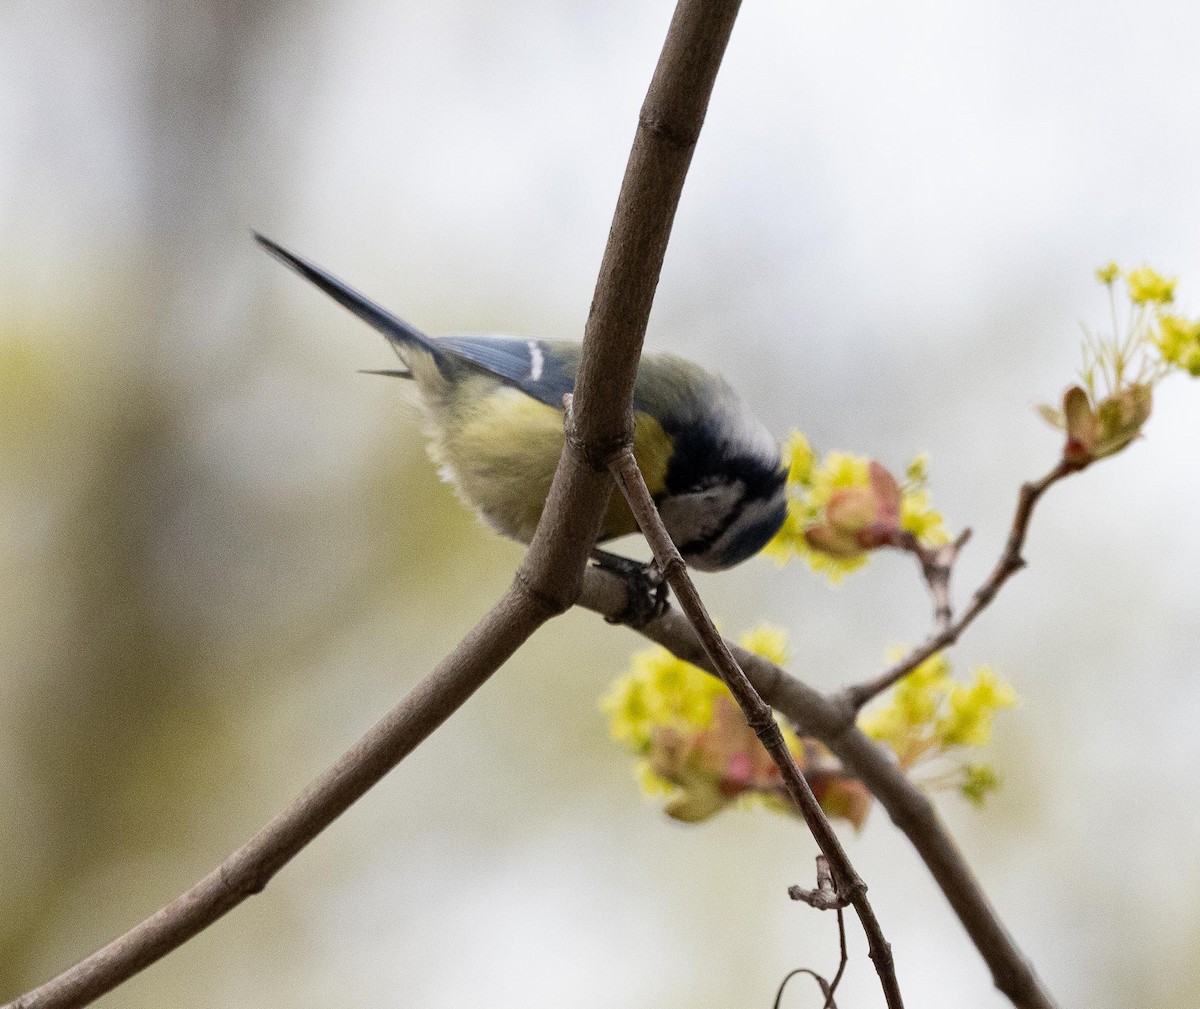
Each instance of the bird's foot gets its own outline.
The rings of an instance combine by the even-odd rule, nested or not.
[[[605,617],[606,622],[640,628],[661,616],[669,605],[669,587],[664,576],[654,561],[644,563],[598,549],[593,551],[592,558],[597,567],[615,574],[624,581],[627,591],[627,605],[619,614]]]

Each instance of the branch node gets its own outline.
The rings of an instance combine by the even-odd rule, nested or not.
[[[645,107],[639,117],[639,126],[643,129],[669,146],[680,150],[687,151],[694,147],[698,141],[699,129],[682,129],[652,108]]]
[[[221,885],[232,896],[239,898],[247,898],[263,892],[275,873],[264,867],[249,866],[250,872],[245,871],[241,866],[230,866],[223,863],[218,867]]]
[[[522,564],[514,575],[513,584],[513,590],[528,600],[540,611],[548,617],[558,616],[570,609],[573,603],[559,598],[544,591],[536,585],[533,579]]]
[[[633,422],[632,411],[628,416],[625,429],[620,436],[610,441],[599,442],[581,437],[577,432],[573,407],[573,395],[569,393],[563,395],[564,413],[564,437],[567,448],[589,468],[597,472],[608,471],[612,463],[625,451],[632,453],[632,438]]]
[[[848,894],[841,893],[835,885],[832,871],[828,859],[823,855],[818,855],[816,859],[817,875],[817,887],[811,891],[796,885],[789,887],[787,893],[792,900],[805,903],[818,910],[838,910],[848,906],[851,902]]]
[[[747,722],[763,744],[781,776],[784,791],[803,818],[823,854],[837,870],[830,878],[850,883],[842,894],[834,881],[826,892],[797,889],[793,899],[815,900],[833,908],[844,895],[853,905],[872,949],[878,948],[884,934],[865,895],[865,888],[785,740],[769,706],[757,692],[716,629],[684,565],[680,564],[671,583],[680,605],[709,658],[737,702]],[[671,568],[678,552],[650,494],[631,450],[611,463],[613,475],[656,558],[665,571]],[[889,1009],[902,1009],[903,1001],[894,970],[877,970]]]
[[[676,548],[660,563],[656,562],[662,577],[665,581],[670,582],[672,578],[683,575],[686,571],[686,564]]]

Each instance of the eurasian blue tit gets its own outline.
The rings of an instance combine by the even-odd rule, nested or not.
[[[378,306],[331,275],[258,234],[262,247],[383,334],[406,367],[390,373],[416,382],[425,411],[430,454],[462,499],[500,533],[527,544],[534,535],[563,446],[563,396],[572,391],[582,351],[578,343],[487,335],[430,337]],[[728,568],[760,551],[782,526],[787,512],[786,474],[777,443],[724,380],[683,359],[668,354],[645,354],[641,359],[633,392],[635,456],[669,533],[689,566],[706,571]],[[604,541],[638,531],[635,521],[619,492],[610,501],[599,538]]]

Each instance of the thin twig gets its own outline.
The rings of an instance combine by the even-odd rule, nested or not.
[[[954,644],[965,630],[991,602],[1006,581],[1025,566],[1021,553],[1033,511],[1038,501],[1051,486],[1083,467],[1063,459],[1042,479],[1022,485],[1006,545],[995,567],[973,595],[970,603],[958,618],[947,622],[939,620],[943,625],[923,643],[890,668],[872,679],[845,689],[842,694],[856,711],[910,673],[934,654]],[[948,586],[949,574],[947,570],[944,583]],[[949,613],[947,596],[945,612]]]
[[[868,940],[869,954],[878,973],[889,1009],[902,1009],[903,1004],[890,947],[866,896],[867,886],[857,873],[786,744],[774,714],[750,682],[712,622],[679,554],[667,531],[642,476],[631,448],[625,447],[610,460],[610,468],[655,557],[659,567],[699,637],[704,649],[745,715],[747,721],[779,769],[788,792],[833,871],[838,892],[854,907]]]
[[[825,980],[823,976],[809,968],[797,968],[789,972],[782,980],[778,988],[772,1009],[780,1009],[784,992],[790,980],[798,975],[805,974],[811,977],[819,986],[826,999],[823,1009],[836,1009],[836,1005],[833,1001],[832,988],[831,984]]]
[[[950,584],[954,566],[961,551],[971,537],[972,531],[968,528],[963,530],[955,540],[945,544],[930,546],[921,542],[916,535],[907,530],[898,530],[889,541],[889,545],[913,554],[920,565],[923,578],[933,600],[935,625],[938,630],[944,630],[952,626],[953,612]]]
[[[836,910],[839,938],[839,948],[840,954],[839,965],[834,977],[830,984],[823,1009],[836,1009],[835,1000],[836,991],[841,981],[848,964],[848,955],[844,915],[844,911],[841,907]]]
[[[768,660],[727,642],[750,681],[766,703],[799,727],[802,734],[819,738],[872,793],[918,853],[991,972],[994,985],[1019,1009],[1056,1009],[1056,1002],[1012,937],[928,799],[880,746],[854,727],[855,711],[842,694],[824,695]],[[659,617],[633,630],[681,658],[717,676],[716,668],[704,650],[696,630],[676,608],[670,607]],[[616,617],[628,608],[628,588],[623,580],[594,566],[587,571],[580,604],[607,617]]]
[[[645,330],[679,196],[738,8],[737,0],[679,0],[649,89],[620,193],[587,324],[573,414],[566,433],[566,444],[534,539],[509,591],[441,664],[332,767],[226,861],[172,902],[114,941],[46,983],[9,1004],[5,1009],[75,1009],[91,1002],[195,936],[248,897],[261,891],[277,871],[453,713],[543,622],[573,605],[581,591],[584,571],[612,491],[611,479],[601,463],[617,447],[630,441],[632,389]]]
[[[835,910],[839,936],[840,957],[839,966],[832,982],[826,983],[821,976],[812,971],[808,971],[821,985],[826,998],[823,1009],[836,1009],[834,998],[848,962],[844,915],[847,900],[837,891],[828,860],[824,855],[817,855],[816,860],[817,885],[812,891],[796,886],[789,887],[788,894],[794,900],[801,901],[818,910]],[[794,971],[781,984],[776,1001],[776,1009],[788,979],[798,972]]]

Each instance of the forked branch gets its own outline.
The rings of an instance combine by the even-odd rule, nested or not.
[[[995,985],[1019,1009],[1056,1009],[1056,1003],[1015,941],[928,799],[909,779],[892,757],[854,726],[855,712],[842,693],[826,696],[768,660],[727,642],[728,647],[762,699],[796,726],[802,735],[812,736],[828,746],[848,770],[862,781],[915,848],[990,970]],[[656,619],[633,629],[681,659],[719,675],[689,620],[672,606]],[[608,618],[617,618],[629,609],[625,581],[594,566],[587,571],[581,604]]]
[[[962,535],[951,546],[956,547],[944,567],[925,568],[925,575],[937,603],[937,628],[931,636],[894,665],[872,679],[845,689],[844,698],[856,711],[909,674],[930,657],[955,643],[966,629],[992,601],[1006,581],[1025,566],[1022,551],[1035,506],[1048,489],[1063,478],[1082,469],[1081,465],[1063,459],[1042,479],[1022,485],[1006,544],[993,570],[974,593],[969,604],[957,619],[951,619],[948,591],[950,568],[965,540]]]
[[[787,745],[772,710],[755,689],[715,627],[660,516],[630,448],[626,447],[611,458],[610,469],[655,557],[662,574],[669,583],[713,666],[739,705],[747,721],[779,769],[788,795],[803,817],[823,855],[828,859],[838,895],[855,908],[868,940],[869,955],[879,976],[889,1009],[902,1009],[903,1004],[890,946],[867,898],[867,885],[857,873]]]

